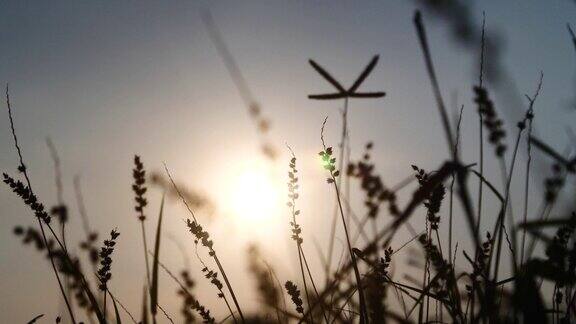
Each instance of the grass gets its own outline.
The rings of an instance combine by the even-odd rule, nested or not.
[[[532,96],[528,96],[525,116],[516,123],[517,132],[510,151],[504,125],[483,79],[485,38],[483,21],[480,54],[479,84],[471,88],[475,98],[473,105],[478,111],[479,131],[477,160],[463,155],[460,136],[463,106],[455,122],[450,122],[435,69],[422,15],[416,11],[413,21],[440,119],[449,155],[439,167],[429,171],[413,164],[410,178],[395,186],[387,187],[370,157],[374,143],[367,143],[362,159],[353,160],[347,152],[348,136],[348,102],[350,98],[383,98],[385,92],[358,92],[358,88],[376,66],[378,55],[373,58],[348,90],[314,60],[310,65],[335,88],[337,92],[308,96],[316,100],[343,99],[345,106],[338,159],[335,150],[327,145],[324,135],[327,119],[322,123],[320,156],[331,188],[344,235],[346,256],[333,271],[332,261],[336,222],[332,220],[327,251],[320,250],[318,258],[325,271],[323,279],[312,268],[304,248],[304,229],[298,221],[302,215],[297,203],[301,191],[295,153],[289,147],[287,219],[291,232],[285,234],[294,241],[298,258],[299,278],[279,278],[272,265],[263,260],[256,247],[249,249],[250,270],[255,277],[261,307],[258,312],[245,313],[227,271],[231,267],[217,256],[216,244],[193,210],[198,204],[178,187],[167,167],[163,192],[177,196],[190,214],[181,229],[190,233],[201,269],[184,268],[178,275],[161,262],[164,194],[159,208],[152,252],[149,248],[146,237],[147,171],[140,157],[135,155],[132,188],[137,219],[142,238],[144,283],[140,315],[130,312],[110,289],[113,278],[113,251],[122,248],[122,239],[116,229],[99,245],[98,232],[91,228],[83,203],[79,180],[75,177],[75,190],[83,225],[85,239],[76,245],[66,239],[67,206],[62,196],[61,165],[54,143],[48,140],[55,171],[58,204],[48,211],[34,192],[18,139],[7,87],[6,100],[15,149],[18,155],[17,177],[4,172],[4,182],[31,210],[38,226],[17,226],[13,231],[24,245],[31,245],[49,260],[68,314],[60,314],[70,322],[122,323],[122,319],[138,323],[159,322],[210,323],[223,322],[246,323],[382,323],[387,321],[403,323],[455,322],[460,323],[540,322],[567,323],[576,321],[576,213],[549,218],[568,177],[576,173],[576,158],[565,156],[534,136],[533,127],[537,97],[542,90],[542,74]],[[256,124],[263,147],[268,144],[266,121],[238,66],[222,39],[211,17],[206,15],[205,24]],[[531,160],[536,151],[552,161],[552,174],[545,182],[541,209],[529,209]],[[161,269],[177,285],[176,295],[182,302],[179,318],[166,312],[159,299]],[[203,303],[214,297],[208,294],[198,295],[194,290],[198,270],[210,282],[218,299],[225,304],[228,314],[213,314]],[[493,148],[492,157],[502,168],[502,185],[495,185],[484,171],[484,163],[490,157],[484,149],[486,143]],[[522,220],[516,223],[512,211],[513,181],[522,181]],[[365,210],[356,209],[350,203],[350,191],[355,180],[361,184],[357,194],[363,198]],[[466,241],[456,241],[454,217],[462,217],[467,227]],[[516,175],[517,154],[524,146],[528,156],[524,175]],[[411,259],[406,266],[397,264],[396,253],[408,248]],[[486,205],[484,194],[494,196],[495,215]],[[397,239],[402,228],[406,228],[412,237],[401,241]],[[478,196],[475,203],[471,197],[470,188],[478,183]],[[44,314],[30,314],[30,323],[42,320]],[[89,256],[90,268],[80,263],[81,255]],[[417,188],[409,194],[407,184],[417,181]],[[198,249],[204,249],[211,258],[201,259]],[[262,148],[268,157],[277,156]],[[343,191],[342,178],[348,183]],[[395,274],[393,268],[405,270]],[[422,209],[426,217],[418,217]]]

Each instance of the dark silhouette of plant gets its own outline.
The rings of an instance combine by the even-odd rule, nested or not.
[[[290,237],[296,244],[307,306],[305,310],[301,292],[293,281],[287,281],[284,286],[297,311],[287,309],[280,284],[271,266],[262,259],[256,246],[248,252],[249,270],[254,276],[262,308],[244,317],[235,294],[215,250],[217,241],[199,221],[191,207],[202,209],[211,202],[195,192],[184,192],[178,188],[167,169],[167,178],[154,175],[150,178],[170,195],[181,199],[191,216],[185,221],[186,229],[193,235],[196,256],[202,265],[202,274],[217,291],[217,297],[225,302],[230,314],[219,322],[240,321],[244,323],[305,323],[322,322],[322,315],[327,323],[445,322],[466,323],[506,323],[533,322],[572,323],[576,315],[576,215],[573,205],[562,206],[562,190],[573,189],[569,184],[576,171],[576,157],[569,152],[561,154],[532,134],[535,101],[541,89],[542,74],[536,92],[528,100],[528,107],[518,123],[514,147],[510,146],[511,159],[507,165],[504,127],[483,83],[484,63],[484,22],[482,30],[479,84],[473,90],[481,125],[479,172],[475,163],[463,164],[465,150],[459,149],[462,108],[453,136],[441,93],[421,15],[416,11],[414,22],[450,154],[440,167],[427,171],[413,164],[415,175],[408,178],[419,183],[406,197],[399,196],[410,180],[389,188],[385,186],[371,158],[373,143],[367,144],[362,158],[352,163],[344,153],[348,148],[346,116],[349,98],[372,98],[384,96],[383,92],[358,92],[359,88],[376,65],[379,57],[375,56],[350,88],[345,88],[321,67],[311,60],[312,67],[338,91],[310,96],[311,100],[345,99],[340,161],[332,148],[326,145],[324,137],[325,119],[321,129],[322,150],[319,154],[327,174],[326,180],[335,190],[337,212],[343,224],[349,258],[343,258],[334,274],[330,270],[330,251],[326,256],[319,246],[317,260],[326,270],[326,285],[317,287],[303,249],[304,235],[299,221],[301,184],[296,158],[293,152],[288,165],[288,205],[290,212]],[[35,215],[38,226],[15,226],[14,233],[23,245],[30,246],[50,262],[72,322],[76,324],[77,312],[84,312],[87,320],[103,324],[112,322],[106,306],[107,294],[111,297],[116,323],[121,323],[120,306],[137,323],[128,310],[110,291],[112,257],[119,233],[114,229],[99,251],[96,247],[98,233],[90,228],[76,177],[75,188],[85,236],[80,243],[81,253],[87,252],[98,288],[104,292],[104,297],[97,301],[83,272],[79,257],[68,251],[65,228],[70,212],[64,202],[59,158],[53,144],[49,141],[56,177],[57,203],[48,211],[33,190],[14,128],[10,103],[7,95],[8,109],[14,145],[18,154],[18,177],[4,173],[3,180]],[[148,206],[145,168],[140,157],[135,156],[132,187],[138,220],[141,224],[147,270],[141,307],[141,322],[156,321],[156,308],[161,309],[169,323],[174,320],[159,304],[159,269],[163,269],[177,285],[183,323],[196,322],[195,311],[204,323],[216,323],[210,311],[193,295],[194,281],[187,266],[177,277],[159,261],[164,197],[160,206],[153,253],[147,250],[144,223],[148,217],[144,210]],[[532,145],[551,159],[552,171],[542,186],[542,204],[533,214],[528,203],[531,149]],[[487,130],[502,171],[503,189],[493,185],[483,169],[482,127]],[[348,195],[350,187],[340,181],[345,169],[347,176],[358,179],[365,208],[364,218],[358,218]],[[431,8],[455,10],[448,18],[462,23],[462,38],[472,42],[470,17],[454,18],[457,13],[467,13],[453,1],[441,3],[427,1]],[[518,224],[512,215],[510,198],[517,187],[509,185],[517,177],[524,181],[524,207],[522,222]],[[405,248],[409,249],[408,264],[423,274],[404,271],[396,277],[391,266],[393,255]],[[513,172],[522,137],[526,139],[528,158],[524,180]],[[469,230],[468,236],[459,235],[454,250],[452,219],[456,206],[461,207],[462,218]],[[474,212],[469,195],[468,174],[479,179],[478,213]],[[255,121],[266,121],[252,97],[246,102]],[[451,181],[449,214],[442,209],[447,181]],[[493,206],[482,209],[482,187],[493,196]],[[198,244],[203,247],[217,267],[205,263],[198,252]],[[480,218],[495,222],[481,238]],[[234,61],[227,60],[234,78],[241,78]],[[411,236],[396,246],[404,225]],[[447,228],[448,252],[442,248]],[[505,257],[510,257],[510,267],[501,266]],[[147,253],[154,257],[150,273]],[[52,218],[56,218],[61,230],[56,232]],[[520,248],[516,234],[523,230]],[[30,319],[31,324],[42,318],[42,314]],[[415,220],[420,228],[416,231],[410,223]],[[373,229],[372,236],[366,235],[366,229]],[[460,200],[460,204],[453,204],[453,196]],[[420,206],[427,212],[421,218]],[[388,214],[381,206],[388,203]],[[231,296],[236,309],[227,301]],[[447,215],[448,223],[446,230],[443,223]],[[576,38],[569,27],[575,47]],[[74,300],[79,307],[71,307]]]
[[[138,155],[134,155],[134,169],[132,170],[133,180],[132,189],[135,195],[134,199],[136,204],[134,208],[138,215],[138,220],[140,221],[143,246],[145,259],[147,287],[151,287],[151,275],[149,265],[146,232],[144,221],[147,219],[143,209],[147,206],[148,202],[144,195],[147,191],[146,182],[146,172],[143,163]]]
[[[292,238],[295,242],[297,247],[301,275],[303,282],[306,297],[309,308],[310,308],[311,300],[308,290],[306,275],[307,273],[317,298],[319,297],[318,292],[302,247],[303,239],[301,235],[302,231],[301,227],[296,220],[296,216],[300,215],[300,210],[296,208],[296,202],[299,197],[298,188],[299,190],[298,171],[296,167],[296,158],[293,151],[288,147],[292,155],[289,165],[288,179],[288,200],[287,205],[290,209],[292,218],[290,222],[292,234]],[[324,307],[322,305],[322,311],[325,321],[328,322],[328,318],[324,311]],[[314,322],[313,314],[310,312],[310,323]]]
[[[198,260],[199,260],[203,267],[201,270],[204,274],[204,276],[218,291],[217,297],[223,299],[231,315],[235,322],[238,322],[223,291],[223,285],[218,278],[218,274],[216,271],[209,269],[198,253],[197,246],[199,242],[205,247],[209,249],[209,255],[213,257],[216,255],[212,248],[213,246],[213,241],[209,240],[209,236],[208,232],[204,231],[201,226],[194,221],[190,221],[188,218],[187,223],[189,230],[196,238],[194,241],[195,247],[195,253]]]
[[[57,199],[57,204],[50,208],[50,214],[58,218],[61,228],[62,243],[66,246],[66,242],[65,227],[68,220],[68,210],[66,204],[64,203],[62,177],[61,164],[59,156],[55,146],[51,139],[47,136],[46,142],[50,152],[54,165],[55,183]]]
[[[190,207],[202,212],[202,216],[210,217],[214,216],[215,204],[213,200],[201,191],[194,188],[187,187],[177,181],[178,188]],[[166,192],[168,198],[180,199],[179,195],[174,189],[169,179],[160,172],[150,172],[149,181],[152,186],[156,186]]]
[[[14,234],[21,238],[23,245],[33,245],[38,252],[45,254],[47,259],[53,259],[59,273],[65,278],[68,285],[69,293],[74,296],[79,307],[90,314],[94,311],[84,290],[84,284],[81,277],[77,274],[76,269],[81,269],[79,258],[71,257],[73,263],[72,267],[67,259],[67,254],[63,251],[55,247],[55,242],[52,240],[48,240],[47,245],[45,245],[42,235],[38,230],[30,226],[26,228],[17,225],[14,229]]]
[[[386,286],[389,276],[389,269],[392,259],[393,249],[389,247],[384,250],[384,258],[381,258],[373,263],[372,271],[366,275],[367,286],[366,291],[366,297],[369,320],[373,323],[382,323],[386,321],[386,308],[385,304],[386,292]]]
[[[184,319],[184,323],[189,324],[194,323],[195,318],[192,312],[191,312],[194,299],[189,296],[186,292],[186,290],[190,290],[194,287],[195,283],[191,278],[189,274],[188,270],[183,270],[180,272],[180,276],[183,283],[184,289],[179,287],[177,293],[182,299],[182,305],[180,311]]]
[[[321,129],[321,138],[323,149],[319,154],[321,157],[324,165],[324,169],[329,172],[329,177],[326,179],[328,183],[334,186],[336,196],[340,213],[341,219],[343,225],[346,238],[347,247],[354,271],[358,293],[360,306],[360,323],[363,324],[367,319],[367,313],[362,281],[356,260],[355,254],[353,253],[351,240],[350,240],[348,228],[342,205],[340,191],[336,179],[340,174],[340,170],[336,170],[335,163],[336,163],[336,159],[332,157],[333,152],[331,147],[327,147],[324,140],[324,130],[327,119],[325,119]]]
[[[273,270],[262,258],[259,248],[255,245],[250,245],[248,248],[248,265],[250,273],[252,274],[256,282],[257,293],[260,299],[261,303],[270,309],[275,311],[277,323],[283,323],[288,322],[286,318],[280,314],[281,306],[281,300],[282,294],[281,285],[278,287],[275,282],[275,276]]]
[[[65,246],[59,238],[49,222],[50,218],[46,213],[42,204],[37,199],[32,189],[31,183],[23,157],[16,133],[13,119],[8,86],[7,84],[6,89],[6,101],[12,136],[19,160],[18,171],[22,173],[26,181],[26,186],[4,174],[4,180],[13,190],[17,190],[16,193],[24,199],[25,203],[29,205],[37,217],[38,224],[43,241],[48,250],[48,254],[53,272],[57,280],[59,288],[71,320],[75,324],[76,320],[70,302],[58,273],[52,251],[46,235],[45,225],[61,250],[67,265],[71,267],[76,275],[81,278],[82,286],[99,321],[105,322],[105,318],[99,308],[98,304],[83,275],[80,269],[76,267]]]
[[[7,174],[3,173],[4,180],[3,178],[4,183],[8,185],[12,190],[15,193],[23,200],[26,205],[28,205],[38,219],[42,220],[44,223],[49,224],[51,220],[51,218],[45,210],[44,205],[38,201],[38,199],[34,193],[26,186],[20,181],[14,179]]]
[[[100,261],[100,266],[97,273],[99,281],[99,289],[104,292],[104,310],[106,310],[106,298],[107,284],[110,280],[112,276],[111,270],[112,260],[111,256],[114,250],[116,244],[116,240],[120,234],[120,233],[113,229],[110,234],[110,239],[104,241],[103,245],[99,253]]]
[[[444,198],[446,190],[444,185],[440,183],[433,187],[433,188],[426,200],[423,204],[427,210],[427,221],[429,222],[431,230],[438,231],[440,219],[439,213],[442,201]],[[412,169],[417,172],[415,176],[421,186],[427,185],[429,178],[428,174],[422,169],[412,164]]]
[[[503,142],[505,138],[506,133],[503,127],[503,121],[498,118],[493,102],[489,97],[486,89],[478,86],[474,88],[475,96],[475,101],[478,106],[478,110],[483,118],[483,122],[489,133],[489,141],[495,148],[496,155],[499,157],[503,156],[506,150],[506,144]]]
[[[81,217],[84,232],[85,236],[85,240],[81,241],[79,244],[79,248],[87,252],[91,263],[93,272],[96,273],[97,269],[98,259],[98,249],[96,245],[98,238],[98,233],[90,228],[89,220],[87,215],[83,197],[80,185],[80,177],[75,175],[74,180],[74,189],[77,203],[78,207],[78,211]]]
[[[289,281],[285,282],[285,287],[292,300],[292,301],[296,307],[296,311],[301,314],[305,314],[302,306],[303,304],[302,300],[300,297],[300,292],[297,287],[293,282]]]
[[[44,314],[40,314],[36,316],[26,323],[31,324],[38,322],[36,321],[38,320],[44,316]],[[58,320],[57,320],[58,323],[60,321]],[[59,319],[59,317],[57,318]]]
[[[370,161],[371,156],[370,152],[373,147],[373,143],[371,142],[365,145],[365,152],[363,155],[363,159],[355,163],[348,163],[347,175],[359,179],[361,184],[361,188],[365,193],[364,204],[368,209],[368,217],[375,218],[379,215],[380,205],[385,202],[388,202],[388,210],[391,215],[399,215],[399,209],[396,200],[396,194],[385,186],[382,181],[380,176],[374,173],[375,164]]]
[[[182,312],[188,312],[189,307],[190,308],[196,311],[202,318],[204,323],[210,324],[215,323],[215,319],[211,315],[209,310],[201,304],[191,292],[194,285],[194,283],[189,274],[187,270],[181,271],[181,276],[184,283],[177,278],[162,262],[159,262],[159,266],[167,273],[172,280],[178,284],[179,288],[177,294],[183,297],[183,301]],[[185,318],[193,321],[191,314],[188,314]]]
[[[252,92],[245,77],[223,38],[209,10],[202,12],[202,20],[207,30],[209,36],[225,66],[248,111],[250,117],[254,123],[259,137],[261,147],[261,151],[265,156],[271,160],[275,160],[278,155],[277,149],[271,142],[268,137],[271,126],[271,120],[263,115],[261,104],[257,101]]]
[[[342,171],[349,161],[349,156],[345,155],[348,139],[348,104],[349,98],[379,98],[385,96],[385,92],[357,92],[358,89],[372,71],[378,62],[379,56],[375,55],[350,87],[346,89],[331,75],[311,58],[309,62],[314,69],[338,91],[334,93],[319,94],[307,96],[309,99],[322,100],[344,99],[344,108],[342,112],[342,127],[340,143],[340,147],[339,164],[338,169]],[[329,241],[328,254],[325,269],[326,275],[329,276],[332,259],[336,226],[338,215],[337,209],[335,209],[331,225],[331,229]],[[337,186],[341,187],[341,178],[338,178]],[[350,191],[346,190],[346,201],[349,201],[348,193]]]
[[[186,223],[190,232],[196,237],[195,244],[199,241],[209,250],[209,254],[213,259],[217,266],[224,280],[242,322],[245,323],[245,319],[229,280],[219,259],[213,247],[213,241],[209,240],[209,234],[203,230],[201,225],[198,222],[194,212],[192,210],[181,192],[175,183],[165,164],[165,170],[168,177],[178,195],[193,219],[193,222],[188,219]]]

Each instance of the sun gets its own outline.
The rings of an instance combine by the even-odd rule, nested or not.
[[[231,201],[231,206],[234,212],[240,221],[245,221],[255,224],[260,224],[274,219],[279,211],[279,203],[278,186],[275,182],[273,176],[269,170],[263,166],[253,165],[248,165],[239,170],[232,180]]]

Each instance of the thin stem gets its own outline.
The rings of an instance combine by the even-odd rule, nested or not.
[[[416,27],[419,40],[424,55],[425,63],[432,86],[434,94],[441,117],[442,122],[449,148],[455,160],[454,143],[454,138],[453,138],[449,121],[437,78],[434,68],[426,36],[426,34],[422,20],[420,11],[416,11],[414,18],[414,23]]]
[[[527,138],[527,158],[525,179],[524,202],[524,210],[523,221],[525,224],[527,220],[529,193],[530,175],[531,159],[532,161],[531,151],[532,143],[530,139],[532,135],[532,130],[534,114],[534,105],[535,101],[539,94],[542,86],[543,75],[542,71],[540,75],[540,80],[537,87],[536,91],[532,98],[529,98],[527,95],[529,102],[529,108],[526,114],[526,118],[528,123]],[[522,236],[520,263],[522,265],[524,262],[524,254],[526,238],[526,232],[524,229]]]
[[[242,312],[230,283],[224,270],[217,256],[216,251],[212,248],[210,248],[210,253],[217,265],[219,269],[220,273],[222,273],[223,278],[232,297],[235,305],[241,318],[243,323],[246,323]],[[186,200],[174,181],[165,163],[164,166],[166,172],[173,187],[176,191],[181,200],[184,204],[188,211],[191,215],[196,223],[198,223],[194,213]]]
[[[449,261],[452,260],[453,233],[453,203],[455,176],[453,172],[451,178],[452,176],[450,187],[449,210],[449,222],[448,245],[448,257]],[[460,131],[462,117],[463,113],[464,105],[462,105],[460,111],[457,123],[456,134],[455,147],[454,149],[457,157],[459,153]],[[476,236],[478,234],[476,229]]]
[[[532,158],[531,153],[531,143],[530,138],[532,131],[532,120],[531,117],[528,121],[528,125],[527,148],[527,157],[525,178],[524,199],[524,209],[523,222],[526,223],[527,221],[528,209],[529,195],[530,173],[531,162]],[[524,254],[526,238],[526,230],[524,230],[522,234],[522,239],[520,253],[520,265],[524,264]]]
[[[103,305],[104,317],[106,320],[107,314],[107,292],[106,294],[107,287],[104,287],[103,296]]]
[[[347,245],[351,259],[355,275],[356,282],[358,287],[359,298],[360,304],[360,323],[365,323],[366,319],[366,307],[363,290],[360,273],[357,264],[356,258],[353,252],[351,244],[347,226],[341,201],[339,189],[336,183],[334,176],[331,176],[336,193],[341,218],[343,225],[346,238]]]
[[[296,175],[297,171],[295,164],[296,158],[291,148],[287,145],[288,148],[292,154],[292,159],[290,164],[290,168],[289,175],[290,173],[289,192],[289,203],[292,219],[291,223],[293,230],[293,240],[295,241],[298,252],[299,265],[304,287],[308,308],[311,309],[311,301],[307,285],[306,275],[304,269],[303,258],[305,261],[304,253],[302,247],[301,229],[296,220],[296,201],[298,194],[296,189],[298,178]],[[309,312],[310,322],[314,324],[313,312]],[[312,281],[312,284],[317,295],[318,295],[316,288],[311,275],[310,276],[310,280]],[[323,311],[324,318],[328,324],[328,319]],[[306,262],[306,267],[310,273],[307,263]],[[301,230],[298,233],[297,230]]]
[[[500,225],[499,228],[497,252],[495,263],[494,276],[494,281],[497,282],[499,266],[503,232],[505,231],[504,222],[505,215],[508,214],[508,218],[512,232],[513,247],[511,247],[512,266],[515,274],[517,268],[515,254],[515,244],[516,246],[515,230],[513,225],[514,221],[513,220],[512,207],[510,201],[510,187],[512,180],[516,158],[521,137],[524,128],[520,128],[516,139],[511,163],[508,175],[506,175],[505,158],[500,158],[502,170],[503,170],[503,178],[505,182],[505,199],[503,208],[503,212],[499,220]]]
[[[41,219],[37,217],[38,222],[41,232],[43,241],[47,249],[48,255],[62,295],[64,300],[71,319],[74,324],[76,323],[75,317],[69,301],[63,286],[54,262],[53,255],[50,245],[49,245]],[[6,86],[6,101],[9,115],[9,119],[14,142],[18,155],[20,164],[19,165],[19,169],[23,173],[25,178],[31,195],[34,195],[30,180],[24,163],[23,158],[16,134],[15,130],[10,101],[8,84]],[[64,247],[63,250],[67,256],[67,252]]]
[[[496,282],[498,277],[498,273],[501,254],[502,243],[503,237],[504,220],[506,213],[508,205],[509,193],[509,182],[507,178],[506,163],[503,157],[499,159],[500,163],[500,167],[503,181],[505,189],[504,197],[505,197],[504,203],[502,207],[502,210],[498,218],[496,223],[496,227],[494,230],[495,236],[497,240],[496,254],[494,272],[493,277],[493,281]]]
[[[310,308],[311,310],[311,302],[308,290],[307,285],[306,277],[304,271],[302,256],[302,252],[300,247],[298,243],[297,249],[298,247],[298,253],[300,269],[304,287],[306,297],[309,310]],[[314,322],[313,316],[313,312],[309,312],[310,322],[313,324]]]
[[[459,159],[455,151],[454,140],[443,99],[441,93],[437,77],[435,73],[423,23],[420,11],[416,11],[414,18],[414,22],[424,57],[426,66],[436,101],[438,110],[441,116],[442,125],[445,132],[446,138],[453,162],[459,165]],[[464,209],[464,213],[473,236],[476,247],[480,246],[480,241],[474,226],[474,216],[473,207],[471,202],[466,184],[466,174],[462,167],[458,167],[458,177],[459,195]]]
[[[422,290],[424,290],[427,285],[428,280],[427,279],[428,272],[429,260],[428,254],[425,254],[425,262],[423,274],[422,285]],[[423,323],[424,321],[423,317],[424,313],[424,304],[423,299],[419,302],[420,304],[418,316],[418,323]],[[427,234],[429,238],[429,234],[427,230]]]
[[[330,278],[330,268],[331,266],[334,247],[335,235],[337,220],[338,210],[335,205],[335,208],[331,225],[326,267],[325,271],[327,282]],[[344,107],[342,115],[342,128],[340,144],[340,151],[339,170],[343,169],[344,156],[344,152],[347,130],[348,101],[349,101],[347,96],[344,100]],[[340,179],[338,179],[338,185],[340,185]]]
[[[478,237],[479,233],[479,230],[481,222],[482,212],[483,184],[482,180],[484,169],[484,161],[483,120],[483,116],[479,109],[478,111],[479,129],[479,168],[480,176],[478,187],[478,210],[476,226],[475,230]],[[485,14],[483,11],[483,18],[481,40],[481,53],[480,64],[479,83],[479,87],[482,88],[483,86],[483,74],[484,60],[485,38]],[[474,313],[474,301],[472,301],[472,313]],[[474,297],[474,293],[472,296]]]
[[[113,295],[111,291],[108,288],[107,291],[110,295],[110,296],[124,311],[130,318],[133,323],[136,324],[137,322],[133,316],[127,309],[120,301],[117,297]]]
[[[303,250],[301,244],[299,248],[302,254],[302,259],[304,262],[305,267],[307,271],[307,273],[317,298],[320,302],[322,304],[320,304],[326,323],[328,323],[329,322],[324,309],[324,304],[323,300],[320,300],[320,296],[317,289],[313,278],[306,258]]]
[[[94,248],[94,244],[91,238],[91,232],[89,224],[89,220],[86,211],[80,184],[80,180],[79,176],[75,176],[73,180],[74,186],[75,195],[79,213],[81,217],[82,221],[83,228],[86,236],[86,243],[88,244],[87,248],[89,251]],[[92,261],[92,259],[90,259],[92,267],[93,272],[96,273],[97,271],[97,260]]]
[[[150,282],[150,277],[149,262],[148,255],[147,250],[148,252],[147,244],[146,233],[145,229],[144,220],[140,220],[142,238],[144,249],[145,260],[146,266],[146,275],[148,287],[151,287]]]
[[[224,301],[228,309],[230,314],[229,317],[233,317],[234,323],[238,323],[238,322],[230,305],[227,298],[222,289],[220,285],[215,284],[211,281],[212,284],[218,289],[219,293],[219,297],[221,297]],[[209,271],[209,268],[200,256],[198,252],[198,244],[196,240],[195,243],[195,247],[194,251],[196,256],[198,260],[202,265],[203,266],[203,270],[201,271]]]
[[[197,300],[192,294],[186,286],[171,272],[163,263],[159,261],[159,265],[168,275],[170,277],[176,282],[181,289],[183,293],[187,295],[189,297],[194,301],[198,302]],[[193,308],[197,311],[199,310],[195,308]]]
[[[66,215],[60,214],[64,212],[62,209],[64,206],[63,190],[62,181],[62,176],[60,164],[60,160],[55,146],[51,139],[47,136],[46,141],[54,165],[55,185],[56,189],[57,199],[58,208],[60,208],[59,213],[61,226],[61,234],[64,247],[67,248],[65,232],[66,220]]]
[[[60,278],[58,274],[52,254],[51,248],[47,242],[47,240],[44,228],[40,219],[38,218],[38,222],[40,227],[43,240],[48,251],[50,262],[57,279],[58,283],[60,289],[68,311],[72,322],[75,324],[76,322],[73,311],[72,312],[72,307],[65,292]],[[31,188],[29,192],[32,192]]]
[[[237,309],[243,323],[245,323],[245,320],[243,314],[239,305],[237,299],[233,290],[226,274],[214,250],[210,250],[213,254],[213,258],[218,266],[219,270],[222,274],[223,278],[232,297],[234,303]]]

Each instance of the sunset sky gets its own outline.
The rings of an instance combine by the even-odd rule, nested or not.
[[[327,144],[338,147],[342,101],[310,101],[306,95],[333,90],[307,63],[312,57],[346,85],[351,84],[373,55],[380,54],[380,61],[361,89],[387,92],[386,98],[350,101],[349,125],[353,160],[361,156],[365,142],[375,142],[373,159],[387,186],[397,184],[412,173],[411,163],[432,171],[446,159],[448,152],[412,20],[414,10],[421,7],[443,94],[450,109],[464,104],[462,140],[464,161],[472,163],[477,159],[477,112],[472,100],[472,86],[478,82],[478,47],[468,48],[454,39],[449,22],[415,1],[1,1],[0,5],[0,84],[9,83],[16,129],[35,190],[48,207],[56,203],[53,166],[45,139],[49,136],[58,149],[63,169],[64,197],[70,209],[69,242],[83,239],[73,188],[73,177],[79,174],[91,226],[100,232],[100,242],[115,227],[121,233],[114,258],[111,288],[133,313],[138,314],[145,274],[138,220],[133,208],[131,185],[132,156],[139,153],[149,171],[163,172],[164,161],[177,181],[208,196],[216,206],[213,217],[202,216],[232,280],[249,310],[257,306],[252,281],[247,280],[245,259],[248,242],[259,244],[266,259],[277,268],[281,282],[295,277],[297,253],[289,236],[289,212],[285,206],[289,145],[297,155],[302,185],[300,204],[305,250],[315,256],[314,240],[325,247],[335,199],[316,153],[321,150],[320,126],[327,115]],[[498,38],[505,75],[493,94],[497,107],[509,125],[514,125],[528,105],[522,95],[534,92],[541,70],[544,74],[543,90],[536,104],[536,127],[539,136],[562,153],[569,141],[566,129],[574,124],[576,114],[570,106],[576,83],[576,54],[565,25],[576,22],[576,4],[568,0],[470,1],[471,20],[478,29],[485,10],[487,34]],[[0,190],[0,323],[20,323],[44,312],[50,320],[64,311],[49,263],[29,246],[25,246],[12,234],[13,226],[36,224],[32,214],[6,186]],[[201,11],[208,8],[270,123],[270,140],[281,153],[275,162],[261,155],[257,134],[244,105],[201,21]],[[168,200],[161,260],[176,272],[185,264],[173,237],[187,248],[194,277],[205,302],[222,319],[222,308],[213,289],[201,276],[192,238],[182,222],[188,215],[176,200]],[[0,170],[16,176],[17,158],[12,139],[6,106],[3,102],[0,117]],[[180,315],[175,285],[163,274],[160,301],[170,314]],[[149,191],[148,234],[152,238],[162,192],[154,187]],[[520,104],[498,90],[516,89]],[[358,214],[365,212],[359,196],[351,197]],[[537,188],[547,168],[540,168],[533,182]],[[487,167],[499,184],[499,175],[496,163]],[[463,221],[455,221],[464,233]],[[537,167],[547,166],[545,158]],[[313,262],[319,273],[321,264]]]

